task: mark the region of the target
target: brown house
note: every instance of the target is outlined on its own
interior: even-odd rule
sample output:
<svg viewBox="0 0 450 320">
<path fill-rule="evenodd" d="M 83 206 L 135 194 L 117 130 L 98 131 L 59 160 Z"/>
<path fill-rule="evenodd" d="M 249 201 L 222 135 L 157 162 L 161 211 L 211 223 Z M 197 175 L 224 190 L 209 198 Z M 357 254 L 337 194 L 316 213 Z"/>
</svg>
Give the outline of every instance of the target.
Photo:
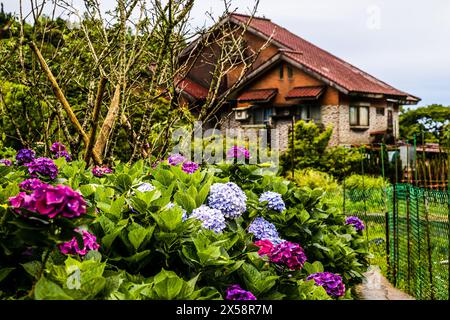
<svg viewBox="0 0 450 320">
<path fill-rule="evenodd" d="M 323 50 L 265 18 L 252 18 L 239 14 L 231 14 L 224 19 L 229 23 L 248 27 L 244 36 L 246 45 L 256 51 L 269 39 L 269 44 L 260 54 L 240 85 L 229 95 L 228 102 L 218 113 L 216 119 L 220 119 L 219 125 L 220 129 L 235 128 L 276 128 L 280 137 L 280 149 L 285 150 L 288 145 L 288 133 L 293 121 L 310 120 L 325 126 L 333 126 L 333 135 L 330 145 L 354 145 L 371 143 L 376 139 L 389 136 L 398 136 L 398 127 L 399 105 L 417 104 L 421 99 L 395 88 Z M 182 83 L 182 92 L 189 101 L 199 103 L 206 98 L 212 77 L 212 64 L 202 58 L 197 60 L 186 78 Z M 234 84 L 240 71 L 237 67 L 227 74 L 221 89 L 224 90 Z M 207 54 L 214 57 L 214 49 Z"/>
</svg>

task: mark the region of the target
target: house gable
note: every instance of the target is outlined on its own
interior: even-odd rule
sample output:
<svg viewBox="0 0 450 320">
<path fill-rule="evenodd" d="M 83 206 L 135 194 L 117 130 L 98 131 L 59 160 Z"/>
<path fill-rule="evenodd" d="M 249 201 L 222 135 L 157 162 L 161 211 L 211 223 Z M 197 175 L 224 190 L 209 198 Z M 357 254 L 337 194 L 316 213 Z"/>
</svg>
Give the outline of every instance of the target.
<svg viewBox="0 0 450 320">
<path fill-rule="evenodd" d="M 314 77 L 294 66 L 282 60 L 280 60 L 265 71 L 257 74 L 254 79 L 246 83 L 235 95 L 236 99 L 241 94 L 250 91 L 265 89 L 276 88 L 279 90 L 270 102 L 275 106 L 290 106 L 298 104 L 297 99 L 287 99 L 288 95 L 294 88 L 303 87 L 326 87 L 320 98 L 320 104 L 329 105 L 339 105 L 339 92 L 334 88 L 328 86 L 322 81 Z M 238 107 L 246 107 L 252 103 L 248 101 L 243 102 L 238 102 Z M 283 78 L 280 80 L 280 71 L 281 67 L 283 71 Z M 291 77 L 289 77 L 289 67 L 292 71 Z"/>
</svg>

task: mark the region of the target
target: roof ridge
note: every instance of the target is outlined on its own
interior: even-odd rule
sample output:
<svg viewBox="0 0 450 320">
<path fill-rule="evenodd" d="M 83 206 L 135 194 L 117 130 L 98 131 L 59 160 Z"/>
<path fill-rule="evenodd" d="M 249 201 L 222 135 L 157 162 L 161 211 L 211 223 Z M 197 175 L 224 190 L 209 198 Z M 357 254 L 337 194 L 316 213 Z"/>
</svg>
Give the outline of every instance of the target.
<svg viewBox="0 0 450 320">
<path fill-rule="evenodd" d="M 232 16 L 234 16 L 232 15 L 238 16 L 250 18 L 255 19 L 268 21 L 272 22 L 271 19 L 264 17 L 256 16 L 252 16 L 248 14 L 244 14 L 235 12 L 231 12 L 231 13 L 228 14 Z"/>
</svg>

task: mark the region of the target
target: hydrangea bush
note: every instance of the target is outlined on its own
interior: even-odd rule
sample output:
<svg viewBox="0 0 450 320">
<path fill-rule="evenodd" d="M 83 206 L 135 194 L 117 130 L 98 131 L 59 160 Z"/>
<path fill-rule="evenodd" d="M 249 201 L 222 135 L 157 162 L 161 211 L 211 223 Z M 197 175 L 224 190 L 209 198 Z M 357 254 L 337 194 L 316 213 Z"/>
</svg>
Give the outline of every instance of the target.
<svg viewBox="0 0 450 320">
<path fill-rule="evenodd" d="M 0 243 L 0 298 L 17 299 L 224 299 L 232 300 L 279 299 L 351 299 L 350 288 L 359 281 L 367 263 L 364 238 L 354 221 L 346 221 L 346 217 L 321 203 L 321 190 L 307 190 L 272 174 L 265 174 L 262 166 L 235 163 L 215 165 L 214 170 L 190 162 L 178 154 L 152 165 L 141 160 L 131 165 L 117 163 L 92 168 L 77 160 L 67 163 L 65 157 L 54 160 L 37 156 L 35 151 L 18 151 L 15 165 L 1 167 L 0 188 Z M 54 144 L 51 151 L 55 155 L 66 150 L 62 144 Z M 239 157 L 237 149 L 229 154 Z"/>
</svg>

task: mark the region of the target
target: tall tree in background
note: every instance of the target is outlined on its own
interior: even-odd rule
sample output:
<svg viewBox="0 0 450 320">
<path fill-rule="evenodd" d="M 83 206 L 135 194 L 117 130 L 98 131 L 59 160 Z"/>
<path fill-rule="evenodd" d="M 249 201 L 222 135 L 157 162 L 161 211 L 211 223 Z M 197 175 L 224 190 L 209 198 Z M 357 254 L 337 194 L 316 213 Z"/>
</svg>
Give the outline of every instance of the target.
<svg viewBox="0 0 450 320">
<path fill-rule="evenodd" d="M 400 117 L 399 124 L 400 122 L 400 138 L 407 140 L 412 141 L 415 133 L 419 144 L 428 143 L 426 142 L 442 143 L 442 140 L 446 131 L 450 130 L 450 106 L 446 106 L 434 104 L 424 107 L 403 111 Z"/>
</svg>

